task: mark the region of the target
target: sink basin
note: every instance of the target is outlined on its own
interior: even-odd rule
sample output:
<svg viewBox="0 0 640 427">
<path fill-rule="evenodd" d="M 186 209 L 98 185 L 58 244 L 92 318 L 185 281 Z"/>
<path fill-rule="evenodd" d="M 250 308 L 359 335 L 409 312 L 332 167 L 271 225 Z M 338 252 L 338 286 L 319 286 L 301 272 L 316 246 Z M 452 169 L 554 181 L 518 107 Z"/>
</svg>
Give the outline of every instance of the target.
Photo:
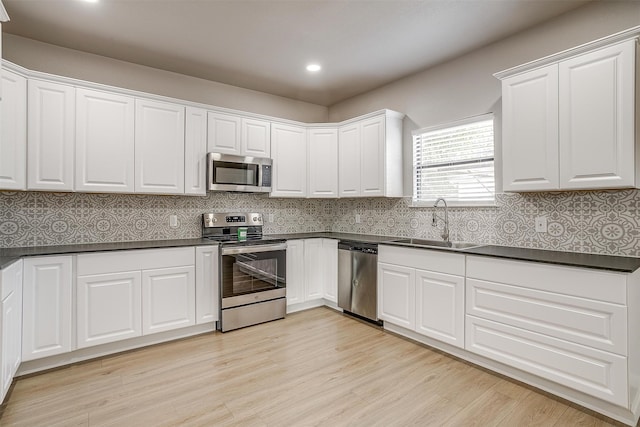
<svg viewBox="0 0 640 427">
<path fill-rule="evenodd" d="M 477 247 L 481 245 L 475 243 L 465 242 L 447 242 L 436 240 L 418 239 L 412 238 L 414 239 L 401 239 L 392 241 L 395 243 L 400 243 L 417 246 L 432 247 L 444 248 L 453 249 L 467 249 Z"/>
</svg>

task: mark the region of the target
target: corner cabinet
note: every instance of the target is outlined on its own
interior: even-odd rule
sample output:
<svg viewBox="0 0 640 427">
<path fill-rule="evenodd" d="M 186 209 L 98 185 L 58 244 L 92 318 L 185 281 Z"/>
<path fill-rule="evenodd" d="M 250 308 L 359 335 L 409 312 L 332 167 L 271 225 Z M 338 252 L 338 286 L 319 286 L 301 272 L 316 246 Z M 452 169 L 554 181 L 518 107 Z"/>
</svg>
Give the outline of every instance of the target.
<svg viewBox="0 0 640 427">
<path fill-rule="evenodd" d="M 135 106 L 136 111 L 135 122 L 135 191 L 141 193 L 184 194 L 184 175 L 185 107 L 178 104 L 141 99 L 136 99 Z"/>
<path fill-rule="evenodd" d="M 12 383 L 12 381 L 22 360 L 22 281 L 23 262 L 20 260 L 15 262 L 11 265 L 0 271 L 1 316 L 0 321 L 1 328 L 0 365 L 1 378 L 0 389 L 0 401 L 2 403 Z"/>
<path fill-rule="evenodd" d="M 637 159 L 640 158 L 636 141 L 635 116 L 636 82 L 637 78 L 636 61 L 637 34 L 621 34 L 610 40 L 604 39 L 496 74 L 502 80 L 503 112 L 503 186 L 506 191 L 526 191 L 624 188 L 639 187 L 640 181 Z"/>
<path fill-rule="evenodd" d="M 402 122 L 404 115 L 388 110 L 384 110 L 383 114 L 377 113 L 352 120 L 340 126 L 338 138 L 339 197 L 401 197 L 403 192 L 402 163 Z"/>
<path fill-rule="evenodd" d="M 333 305 L 337 304 L 338 260 L 338 240 L 321 238 L 299 240 L 287 240 L 287 300 L 288 312 L 309 308 L 325 304 Z"/>
<path fill-rule="evenodd" d="M 46 257 L 31 257 L 24 260 L 23 287 L 23 315 L 22 360 L 27 361 L 65 353 L 72 350 L 72 305 L 73 297 L 72 256 L 50 256 Z"/>
<path fill-rule="evenodd" d="M 2 69 L 2 105 L 0 143 L 0 189 L 13 190 L 26 190 L 27 135 L 27 82 L 26 78 L 10 71 Z"/>
<path fill-rule="evenodd" d="M 308 196 L 311 198 L 338 198 L 338 133 L 337 128 L 310 128 L 308 131 L 308 167 L 309 187 Z"/>
<path fill-rule="evenodd" d="M 307 197 L 307 131 L 305 127 L 273 123 L 271 126 L 271 147 L 273 164 L 271 197 Z"/>
</svg>

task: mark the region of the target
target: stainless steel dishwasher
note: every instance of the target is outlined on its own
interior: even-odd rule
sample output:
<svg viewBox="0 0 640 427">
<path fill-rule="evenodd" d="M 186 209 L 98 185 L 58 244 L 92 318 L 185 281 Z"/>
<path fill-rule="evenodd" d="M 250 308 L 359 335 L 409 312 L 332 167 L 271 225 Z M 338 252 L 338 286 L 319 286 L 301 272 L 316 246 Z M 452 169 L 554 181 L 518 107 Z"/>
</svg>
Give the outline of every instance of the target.
<svg viewBox="0 0 640 427">
<path fill-rule="evenodd" d="M 377 244 L 373 244 L 349 242 L 340 242 L 338 246 L 338 306 L 347 312 L 377 323 L 381 324 L 377 317 L 377 255 L 378 249 Z"/>
</svg>

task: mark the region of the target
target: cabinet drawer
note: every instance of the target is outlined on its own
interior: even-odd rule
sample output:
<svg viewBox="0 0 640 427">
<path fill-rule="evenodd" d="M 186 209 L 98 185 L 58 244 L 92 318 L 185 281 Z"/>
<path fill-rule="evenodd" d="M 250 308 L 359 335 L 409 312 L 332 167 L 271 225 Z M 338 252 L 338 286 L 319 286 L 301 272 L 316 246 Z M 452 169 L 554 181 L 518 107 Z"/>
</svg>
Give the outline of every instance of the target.
<svg viewBox="0 0 640 427">
<path fill-rule="evenodd" d="M 171 248 L 115 251 L 111 252 L 103 252 L 88 254 L 82 254 L 77 256 L 77 275 L 79 276 L 152 269 L 174 267 L 191 265 L 195 265 L 195 251 L 193 247 L 187 247 L 183 248 Z"/>
<path fill-rule="evenodd" d="M 628 407 L 627 378 L 627 358 L 617 355 L 536 333 L 467 315 L 465 346 L 467 350 L 558 383 L 620 406 Z"/>
<path fill-rule="evenodd" d="M 627 310 L 625 306 L 514 286 L 472 279 L 467 279 L 467 314 L 508 324 L 573 342 L 590 346 L 622 355 L 627 356 Z"/>
<path fill-rule="evenodd" d="M 467 256 L 467 277 L 477 279 L 520 286 L 545 291 L 618 304 L 626 304 L 626 275 L 622 273 L 609 272 L 601 270 L 560 266 L 543 263 L 499 260 L 489 257 Z"/>
<path fill-rule="evenodd" d="M 465 275 L 465 256 L 461 254 L 452 253 L 434 250 L 418 249 L 379 245 L 378 260 L 385 263 L 410 267 L 441 273 L 463 276 Z"/>
</svg>

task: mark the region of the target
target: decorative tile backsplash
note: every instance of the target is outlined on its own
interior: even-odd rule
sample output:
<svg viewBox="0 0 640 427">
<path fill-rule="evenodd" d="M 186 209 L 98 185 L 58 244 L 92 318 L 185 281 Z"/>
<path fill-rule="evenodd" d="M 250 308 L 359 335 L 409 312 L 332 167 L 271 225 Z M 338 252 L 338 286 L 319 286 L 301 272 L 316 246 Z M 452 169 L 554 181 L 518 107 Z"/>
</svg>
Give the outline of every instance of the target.
<svg viewBox="0 0 640 427">
<path fill-rule="evenodd" d="M 265 214 L 265 234 L 328 231 L 441 239 L 442 223 L 432 227 L 433 208 L 413 208 L 409 198 L 395 199 L 377 198 L 355 199 L 273 199 L 264 194 L 210 193 L 205 197 L 33 192 L 0 192 L 0 247 L 11 247 L 160 239 L 200 238 L 200 213 L 221 211 L 257 211 Z M 489 244 L 640 257 L 640 190 L 582 192 L 498 194 L 496 207 L 468 208 L 449 208 L 451 239 Z M 534 219 L 542 214 L 548 218 L 548 233 L 536 233 Z M 176 229 L 169 226 L 169 217 L 177 214 L 179 225 Z M 356 214 L 360 215 L 360 223 L 355 222 Z"/>
</svg>

